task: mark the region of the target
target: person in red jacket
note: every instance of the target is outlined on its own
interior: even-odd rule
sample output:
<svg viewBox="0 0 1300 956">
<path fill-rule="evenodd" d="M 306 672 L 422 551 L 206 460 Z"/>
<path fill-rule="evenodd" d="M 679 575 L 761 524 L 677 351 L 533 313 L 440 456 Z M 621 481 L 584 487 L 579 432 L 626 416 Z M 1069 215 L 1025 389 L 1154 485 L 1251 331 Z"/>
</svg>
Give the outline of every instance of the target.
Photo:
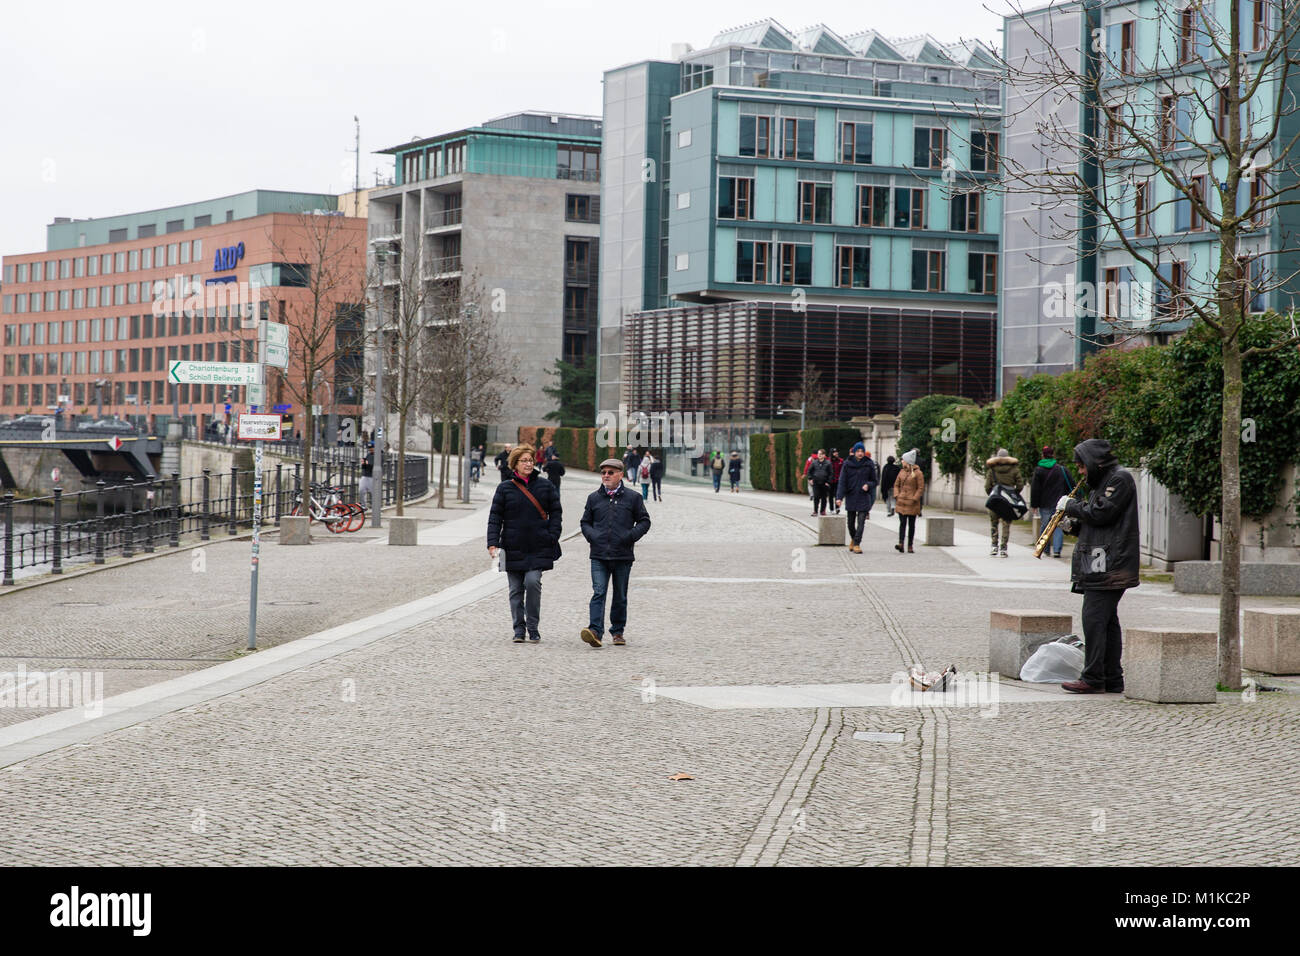
<svg viewBox="0 0 1300 956">
<path fill-rule="evenodd" d="M 832 448 L 831 453 L 831 458 L 833 470 L 833 486 L 838 487 L 839 476 L 844 465 L 844 458 L 839 454 L 838 449 Z M 840 513 L 840 506 L 839 501 L 833 499 L 833 506 L 835 515 Z"/>
</svg>

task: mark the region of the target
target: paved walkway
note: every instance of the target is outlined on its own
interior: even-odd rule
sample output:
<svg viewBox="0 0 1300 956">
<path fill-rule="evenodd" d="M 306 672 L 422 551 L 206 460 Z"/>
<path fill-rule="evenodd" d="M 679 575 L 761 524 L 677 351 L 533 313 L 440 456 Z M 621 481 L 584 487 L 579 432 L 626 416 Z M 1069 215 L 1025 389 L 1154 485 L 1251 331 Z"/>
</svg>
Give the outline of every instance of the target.
<svg viewBox="0 0 1300 956">
<path fill-rule="evenodd" d="M 480 540 L 407 549 L 330 542 L 308 549 L 268 549 L 266 600 L 321 601 L 322 611 L 285 611 L 286 619 L 330 632 L 135 691 L 88 724 L 60 712 L 0 731 L 0 811 L 7 823 L 6 859 L 19 864 L 447 863 L 674 864 L 985 864 L 1002 863 L 1263 864 L 1292 862 L 1300 848 L 1290 804 L 1299 787 L 1300 697 L 1280 693 L 1194 706 L 1157 706 L 1117 697 L 1072 697 L 1051 689 L 986 706 L 884 706 L 870 698 L 913 662 L 985 669 L 988 611 L 996 607 L 1048 607 L 1079 614 L 1062 566 L 1035 562 L 1019 544 L 1008 560 L 962 560 L 962 548 L 894 552 L 895 530 L 878 512 L 858 554 L 815 546 L 805 502 L 794 497 L 668 485 L 665 502 L 649 504 L 654 526 L 637 551 L 627 648 L 590 649 L 577 639 L 589 593 L 585 544 L 571 537 L 559 566 L 545 576 L 541 645 L 512 645 L 502 578 L 487 572 Z M 1211 626 L 1213 600 L 1143 584 L 1120 605 L 1124 623 Z M 86 624 L 47 629 L 34 619 L 54 602 L 44 599 L 13 617 L 82 652 L 121 643 Z M 146 586 L 130 575 L 148 564 L 126 569 L 115 587 L 144 602 L 166 583 L 191 612 L 204 601 L 179 567 Z M 246 553 L 209 567 L 205 584 L 233 603 L 246 583 Z M 571 475 L 564 482 L 565 530 L 574 532 L 591 476 Z M 232 608 L 213 657 L 242 645 L 241 611 Z M 742 707 L 709 704 L 740 687 L 756 689 Z"/>
</svg>

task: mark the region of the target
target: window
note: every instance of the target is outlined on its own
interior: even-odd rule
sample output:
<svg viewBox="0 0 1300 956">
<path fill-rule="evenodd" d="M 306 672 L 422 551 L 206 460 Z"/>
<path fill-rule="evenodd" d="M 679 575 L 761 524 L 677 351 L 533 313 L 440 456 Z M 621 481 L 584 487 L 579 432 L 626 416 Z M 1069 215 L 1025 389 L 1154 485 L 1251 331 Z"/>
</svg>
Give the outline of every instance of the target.
<svg viewBox="0 0 1300 956">
<path fill-rule="evenodd" d="M 173 233 L 183 231 L 184 227 L 184 220 L 182 219 L 167 221 L 165 227 L 165 233 Z"/>
<path fill-rule="evenodd" d="M 839 246 L 838 251 L 838 269 L 837 286 L 844 288 L 869 288 L 870 260 L 870 251 L 869 247 L 847 246 Z"/>
<path fill-rule="evenodd" d="M 599 181 L 599 147 L 573 146 L 560 145 L 557 150 L 557 178 L 595 182 Z M 452 162 L 451 147 L 448 147 L 448 163 Z M 456 172 L 463 171 L 457 167 Z M 463 144 L 459 147 L 463 150 Z"/>
<path fill-rule="evenodd" d="M 153 252 L 152 248 L 146 248 L 141 251 L 141 268 L 147 270 L 153 268 L 152 252 Z"/>
<path fill-rule="evenodd" d="M 771 154 L 771 138 L 772 116 L 742 115 L 740 119 L 739 154 L 743 156 L 769 158 Z"/>
<path fill-rule="evenodd" d="M 830 183 L 821 183 L 800 181 L 799 186 L 798 222 L 829 224 L 831 220 L 832 196 L 832 188 Z"/>
<path fill-rule="evenodd" d="M 787 159 L 814 160 L 814 121 L 810 119 L 787 118 L 782 118 L 782 156 Z"/>
<path fill-rule="evenodd" d="M 61 310 L 66 310 L 70 308 L 71 290 L 64 289 L 59 291 L 58 296 L 58 308 Z"/>
<path fill-rule="evenodd" d="M 999 164 L 1000 134 L 993 132 L 977 130 L 971 134 L 971 149 L 970 170 L 980 172 L 996 172 Z"/>
<path fill-rule="evenodd" d="M 181 242 L 179 245 L 179 264 L 188 264 L 189 260 L 190 248 L 191 248 L 189 242 Z"/>
<path fill-rule="evenodd" d="M 1229 134 L 1229 119 L 1230 115 L 1229 102 L 1230 89 L 1226 86 L 1217 90 L 1216 103 L 1216 121 L 1215 130 L 1219 137 L 1226 141 Z"/>
<path fill-rule="evenodd" d="M 73 300 L 72 307 L 76 309 L 80 309 L 85 307 L 85 289 L 78 288 L 78 289 L 73 290 Z"/>
<path fill-rule="evenodd" d="M 31 264 L 32 280 L 34 282 L 43 282 L 44 270 L 43 262 L 35 262 Z"/>
<path fill-rule="evenodd" d="M 997 253 L 968 253 L 968 289 L 970 293 L 993 295 L 997 293 Z"/>
<path fill-rule="evenodd" d="M 914 130 L 914 151 L 913 166 L 920 168 L 942 168 L 947 153 L 946 144 L 946 128 L 935 128 L 919 127 Z"/>
<path fill-rule="evenodd" d="M 1195 56 L 1195 32 L 1196 10 L 1190 7 L 1180 12 L 1179 25 L 1178 63 L 1183 64 L 1192 61 Z"/>
<path fill-rule="evenodd" d="M 770 243 L 761 241 L 748 241 L 742 240 L 737 242 L 737 258 L 736 283 L 757 283 L 764 284 L 769 282 Z"/>
<path fill-rule="evenodd" d="M 923 229 L 924 225 L 925 190 L 918 188 L 895 188 L 895 201 L 894 226 L 898 228 Z"/>
<path fill-rule="evenodd" d="M 1243 310 L 1250 313 L 1261 313 L 1266 311 L 1266 301 L 1265 286 L 1267 279 L 1264 259 L 1243 256 L 1236 259 L 1242 280 L 1243 296 Z"/>
<path fill-rule="evenodd" d="M 1160 150 L 1167 151 L 1172 149 L 1176 140 L 1176 114 L 1178 102 L 1178 97 L 1170 95 L 1160 97 L 1159 118 L 1158 116 Z"/>
<path fill-rule="evenodd" d="M 72 277 L 72 259 L 63 259 L 59 261 L 59 278 L 64 279 Z"/>
<path fill-rule="evenodd" d="M 1207 196 L 1206 187 L 1206 176 L 1192 177 L 1189 181 L 1187 194 L 1180 196 L 1175 202 L 1175 230 L 1179 232 L 1188 231 L 1199 231 L 1204 229 L 1204 221 L 1200 211 L 1197 207 L 1198 203 L 1203 204 Z"/>
<path fill-rule="evenodd" d="M 1135 21 L 1126 21 L 1119 25 L 1120 31 L 1119 69 L 1121 73 L 1130 74 L 1135 73 Z"/>
<path fill-rule="evenodd" d="M 675 271 L 684 271 L 688 269 L 689 265 L 689 254 L 683 253 L 675 255 Z"/>
<path fill-rule="evenodd" d="M 858 207 L 856 225 L 884 228 L 889 227 L 889 188 L 882 185 L 859 185 L 858 190 Z"/>
<path fill-rule="evenodd" d="M 841 122 L 840 127 L 840 163 L 872 164 L 872 124 L 857 122 Z"/>
<path fill-rule="evenodd" d="M 677 138 L 677 147 L 680 149 L 688 148 L 692 142 L 692 130 L 686 129 L 679 132 Z"/>
<path fill-rule="evenodd" d="M 946 253 L 940 250 L 912 250 L 912 282 L 911 286 L 914 291 L 945 291 L 945 265 Z"/>
<path fill-rule="evenodd" d="M 17 267 L 17 282 L 24 283 L 28 281 L 29 271 L 29 264 L 25 263 L 19 263 Z"/>
<path fill-rule="evenodd" d="M 748 220 L 752 219 L 752 200 L 754 179 L 746 177 L 720 177 L 719 182 L 719 194 L 718 219 L 727 219 Z"/>
<path fill-rule="evenodd" d="M 1103 297 L 1103 318 L 1113 322 L 1131 317 L 1132 272 L 1127 266 L 1120 268 L 1108 268 L 1104 270 Z"/>
<path fill-rule="evenodd" d="M 17 374 L 20 376 L 26 376 L 31 374 L 31 361 L 29 353 L 20 353 L 18 356 L 18 365 Z"/>
<path fill-rule="evenodd" d="M 689 191 L 678 192 L 676 205 L 678 209 L 684 209 L 689 208 L 691 195 Z"/>
<path fill-rule="evenodd" d="M 577 194 L 566 194 L 565 221 L 584 222 L 599 222 L 599 197 Z"/>
<path fill-rule="evenodd" d="M 1157 314 L 1166 318 L 1182 316 L 1186 309 L 1186 285 L 1187 263 L 1182 261 L 1158 264 L 1157 270 L 1158 278 L 1155 285 L 1154 297 Z"/>
<path fill-rule="evenodd" d="M 812 246 L 807 244 L 781 243 L 779 247 L 780 253 L 780 265 L 779 284 L 807 286 L 812 284 Z"/>
<path fill-rule="evenodd" d="M 1149 197 L 1150 183 L 1144 179 L 1135 183 L 1134 194 L 1134 211 L 1133 234 L 1140 237 L 1149 235 L 1150 229 L 1149 219 L 1150 209 Z"/>
<path fill-rule="evenodd" d="M 1251 0 L 1251 8 L 1252 24 L 1250 49 L 1256 51 L 1264 50 L 1269 45 L 1267 14 L 1268 16 L 1268 5 L 1266 0 Z M 1244 46 L 1245 40 L 1243 36 L 1242 41 Z"/>
<path fill-rule="evenodd" d="M 120 273 L 126 271 L 126 266 L 127 258 L 125 252 L 116 252 L 114 259 L 114 268 L 115 272 Z"/>
<path fill-rule="evenodd" d="M 950 210 L 950 229 L 955 232 L 981 232 L 981 194 L 977 192 L 955 193 L 951 199 Z"/>
<path fill-rule="evenodd" d="M 1265 201 L 1268 196 L 1267 177 L 1264 172 L 1251 168 L 1247 173 L 1249 192 L 1249 208 Z M 1252 227 L 1262 226 L 1267 220 L 1267 213 L 1256 211 L 1249 219 L 1248 224 Z"/>
</svg>

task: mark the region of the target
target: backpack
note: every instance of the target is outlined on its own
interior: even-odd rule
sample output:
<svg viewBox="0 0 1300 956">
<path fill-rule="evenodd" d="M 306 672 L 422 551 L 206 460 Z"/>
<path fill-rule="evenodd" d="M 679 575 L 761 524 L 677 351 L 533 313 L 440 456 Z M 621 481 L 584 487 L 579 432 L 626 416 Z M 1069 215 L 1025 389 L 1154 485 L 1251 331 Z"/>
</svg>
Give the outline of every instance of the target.
<svg viewBox="0 0 1300 956">
<path fill-rule="evenodd" d="M 642 479 L 648 480 L 650 476 L 650 465 L 644 461 L 640 467 L 639 472 Z"/>
</svg>

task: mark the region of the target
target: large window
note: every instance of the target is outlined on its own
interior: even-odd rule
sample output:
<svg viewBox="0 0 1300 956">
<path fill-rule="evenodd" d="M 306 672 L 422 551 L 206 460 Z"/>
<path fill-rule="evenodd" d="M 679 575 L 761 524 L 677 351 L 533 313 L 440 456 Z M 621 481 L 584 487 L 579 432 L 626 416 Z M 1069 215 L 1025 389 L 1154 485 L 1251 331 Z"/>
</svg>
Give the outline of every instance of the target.
<svg viewBox="0 0 1300 956">
<path fill-rule="evenodd" d="M 1267 0 L 1251 0 L 1251 21 L 1252 25 L 1250 49 L 1256 51 L 1265 49 L 1269 45 L 1268 16 L 1269 5 Z M 1243 35 L 1242 41 L 1243 47 L 1246 43 Z"/>
<path fill-rule="evenodd" d="M 945 291 L 945 277 L 946 253 L 940 250 L 913 250 L 912 255 L 912 273 L 911 288 L 916 291 Z"/>
<path fill-rule="evenodd" d="M 1135 183 L 1134 190 L 1134 202 L 1133 235 L 1140 237 L 1148 236 L 1150 232 L 1150 183 L 1146 180 L 1140 180 Z"/>
<path fill-rule="evenodd" d="M 869 247 L 847 246 L 839 246 L 838 251 L 838 267 L 837 286 L 844 288 L 870 288 L 870 251 Z"/>
<path fill-rule="evenodd" d="M 807 244 L 781 243 L 779 247 L 780 253 L 780 267 L 779 284 L 807 286 L 812 284 L 812 246 Z"/>
<path fill-rule="evenodd" d="M 736 282 L 765 284 L 769 282 L 770 242 L 739 240 L 737 244 Z"/>
<path fill-rule="evenodd" d="M 718 219 L 749 220 L 753 218 L 752 211 L 752 203 L 754 179 L 745 177 L 724 177 L 719 178 L 718 201 Z"/>
<path fill-rule="evenodd" d="M 562 146 L 557 149 L 557 177 L 561 179 L 579 180 L 594 182 L 599 181 L 599 147 L 577 146 Z M 448 154 L 450 162 L 451 151 L 449 146 Z"/>
<path fill-rule="evenodd" d="M 981 232 L 981 192 L 962 192 L 952 195 L 950 210 L 950 229 L 955 232 Z"/>
<path fill-rule="evenodd" d="M 831 220 L 832 198 L 832 187 L 830 183 L 824 183 L 799 181 L 799 192 L 798 222 L 829 224 Z"/>
<path fill-rule="evenodd" d="M 739 154 L 742 156 L 768 158 L 772 156 L 772 117 L 757 115 L 740 115 Z"/>
<path fill-rule="evenodd" d="M 841 122 L 840 127 L 840 163 L 866 164 L 872 164 L 872 124 L 859 122 Z"/>
<path fill-rule="evenodd" d="M 993 132 L 978 130 L 971 134 L 971 149 L 970 170 L 978 172 L 996 172 L 999 164 L 1000 134 Z"/>
<path fill-rule="evenodd" d="M 997 253 L 968 253 L 968 291 L 972 293 L 993 295 L 997 293 Z"/>
<path fill-rule="evenodd" d="M 947 152 L 947 131 L 943 128 L 918 127 L 914 131 L 914 151 L 913 166 L 920 168 L 942 168 Z"/>
<path fill-rule="evenodd" d="M 814 122 L 812 119 L 788 118 L 782 118 L 782 156 L 787 159 L 814 160 Z"/>
<path fill-rule="evenodd" d="M 599 197 L 592 195 L 566 194 L 565 221 L 594 223 L 599 222 Z"/>
<path fill-rule="evenodd" d="M 889 226 L 889 187 L 881 185 L 859 185 L 858 190 L 858 207 L 856 225 L 885 228 Z"/>
<path fill-rule="evenodd" d="M 1181 195 L 1174 203 L 1175 232 L 1191 231 L 1199 231 L 1204 229 L 1204 220 L 1197 204 L 1203 204 L 1207 196 L 1205 175 L 1190 178 L 1189 187 L 1189 195 Z"/>
<path fill-rule="evenodd" d="M 894 224 L 897 228 L 920 229 L 924 228 L 925 190 L 918 188 L 895 188 L 895 201 Z"/>
</svg>

